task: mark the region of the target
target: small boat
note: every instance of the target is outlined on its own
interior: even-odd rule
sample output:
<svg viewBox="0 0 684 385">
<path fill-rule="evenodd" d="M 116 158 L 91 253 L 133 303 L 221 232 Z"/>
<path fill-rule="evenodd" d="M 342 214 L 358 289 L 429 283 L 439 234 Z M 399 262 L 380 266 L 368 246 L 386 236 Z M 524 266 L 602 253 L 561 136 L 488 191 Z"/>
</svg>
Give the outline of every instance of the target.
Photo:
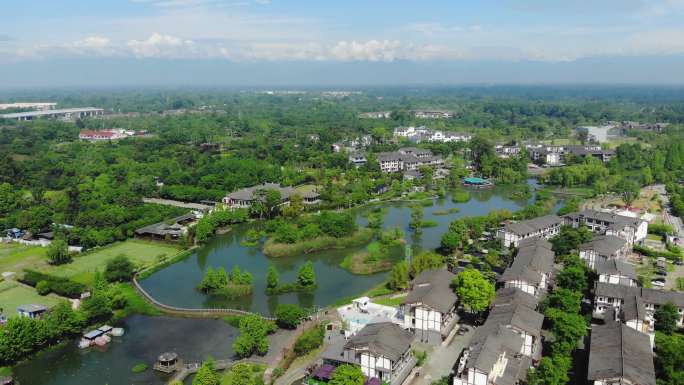
<svg viewBox="0 0 684 385">
<path fill-rule="evenodd" d="M 107 345 L 110 341 L 111 343 L 111 339 L 110 337 L 106 335 L 101 335 L 103 336 L 97 337 L 94 341 L 95 345 L 99 346 L 101 347 Z"/>
<path fill-rule="evenodd" d="M 123 328 L 113 328 L 109 334 L 115 337 L 119 337 L 123 336 L 125 332 Z"/>
<path fill-rule="evenodd" d="M 91 341 L 84 338 L 83 338 L 79 341 L 78 346 L 81 349 L 85 349 L 91 346 Z"/>
</svg>

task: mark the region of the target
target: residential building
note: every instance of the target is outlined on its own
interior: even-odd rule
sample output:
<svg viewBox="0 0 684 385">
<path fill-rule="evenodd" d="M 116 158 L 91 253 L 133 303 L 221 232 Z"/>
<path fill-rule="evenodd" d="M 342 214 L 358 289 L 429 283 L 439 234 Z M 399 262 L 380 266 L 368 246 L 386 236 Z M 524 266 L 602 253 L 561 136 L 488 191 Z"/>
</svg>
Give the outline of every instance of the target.
<svg viewBox="0 0 684 385">
<path fill-rule="evenodd" d="M 548 239 L 559 234 L 563 219 L 555 215 L 548 215 L 540 217 L 509 224 L 506 225 L 497 232 L 497 237 L 502 240 L 504 246 L 509 247 L 518 247 L 519 241 L 529 238 L 539 237 Z"/>
<path fill-rule="evenodd" d="M 615 259 L 611 259 L 597 263 L 595 268 L 600 282 L 629 286 L 637 286 L 637 275 L 633 266 L 626 262 Z"/>
<path fill-rule="evenodd" d="M 361 152 L 353 152 L 349 154 L 349 162 L 357 168 L 361 167 L 367 163 L 367 158 L 365 153 Z"/>
<path fill-rule="evenodd" d="M 641 219 L 620 215 L 613 213 L 594 210 L 584 210 L 579 212 L 569 214 L 564 217 L 566 224 L 576 228 L 584 225 L 591 231 L 595 233 L 615 236 L 624 239 L 630 246 L 642 242 L 647 236 L 648 223 Z"/>
<path fill-rule="evenodd" d="M 346 341 L 337 334 L 334 341 L 331 339 L 322 355 L 324 362 L 334 365 L 350 364 L 359 366 L 364 374 L 369 380 L 375 378 L 392 385 L 400 385 L 416 364 L 411 352 L 411 345 L 414 338 L 413 334 L 400 326 L 390 322 L 369 323 L 362 329 Z"/>
<path fill-rule="evenodd" d="M 135 131 L 129 131 L 121 129 L 109 129 L 107 130 L 81 130 L 79 134 L 79 139 L 83 140 L 92 141 L 107 141 L 116 140 L 124 138 L 135 135 Z"/>
<path fill-rule="evenodd" d="M 592 327 L 589 350 L 588 379 L 593 385 L 655 385 L 656 381 L 653 357 L 648 336 L 638 332 L 620 322 L 609 322 L 604 325 L 596 325 Z"/>
<path fill-rule="evenodd" d="M 135 234 L 137 237 L 150 238 L 165 240 L 169 239 L 174 240 L 178 239 L 187 233 L 188 227 L 198 219 L 198 215 L 193 212 L 174 218 L 170 220 L 157 223 L 135 230 Z"/>
<path fill-rule="evenodd" d="M 507 303 L 501 303 L 494 305 L 490 311 L 487 322 L 493 322 L 500 325 L 504 325 L 519 334 L 523 342 L 521 353 L 536 360 L 541 359 L 541 331 L 544 315 L 534 310 L 534 307 L 530 307 L 524 303 L 512 302 Z"/>
<path fill-rule="evenodd" d="M 548 289 L 553 272 L 555 254 L 547 245 L 544 241 L 532 242 L 520 247 L 516 256 L 512 263 L 498 279 L 499 284 L 506 288 L 514 287 L 538 298 L 544 294 Z"/>
<path fill-rule="evenodd" d="M 402 148 L 395 152 L 387 152 L 379 153 L 376 155 L 381 171 L 387 173 L 412 170 L 416 170 L 420 167 L 425 166 L 429 166 L 436 167 L 442 165 L 444 162 L 442 157 L 433 155 L 432 151 L 411 147 L 405 147 L 407 148 Z"/>
<path fill-rule="evenodd" d="M 409 293 L 402 302 L 400 309 L 404 316 L 404 328 L 414 333 L 421 342 L 439 344 L 447 337 L 457 322 L 456 313 L 457 298 L 451 286 L 455 275 L 445 269 L 436 269 L 422 272 L 411 282 Z"/>
<path fill-rule="evenodd" d="M 377 111 L 375 112 L 371 112 L 361 113 L 357 116 L 361 119 L 387 119 L 391 118 L 392 111 Z"/>
<path fill-rule="evenodd" d="M 18 102 L 16 103 L 6 103 L 0 104 L 0 110 L 15 109 L 26 109 L 47 110 L 54 109 L 58 103 L 46 102 Z"/>
<path fill-rule="evenodd" d="M 47 311 L 47 307 L 43 305 L 39 304 L 28 304 L 26 305 L 22 305 L 16 308 L 19 316 L 28 318 L 35 319 L 42 317 Z"/>
<path fill-rule="evenodd" d="M 680 317 L 677 322 L 679 327 L 683 327 L 684 305 L 684 292 L 668 291 L 646 288 L 635 286 L 629 286 L 600 282 L 596 282 L 594 288 L 593 317 L 599 319 L 605 318 L 606 312 L 614 308 L 619 311 L 625 303 L 628 297 L 639 297 L 642 302 L 648 318 L 652 318 L 655 312 L 658 307 L 667 303 L 671 303 L 677 307 Z"/>
<path fill-rule="evenodd" d="M 281 204 L 288 202 L 290 197 L 296 191 L 291 187 L 283 187 L 279 184 L 273 183 L 262 183 L 264 184 L 241 189 L 231 193 L 224 197 L 222 201 L 230 208 L 249 208 L 257 199 L 261 200 L 264 199 L 264 193 L 269 190 L 274 190 L 279 192 L 281 196 Z"/>
<path fill-rule="evenodd" d="M 630 249 L 629 245 L 626 240 L 612 235 L 607 235 L 603 236 L 596 236 L 590 241 L 582 244 L 579 248 L 579 257 L 586 262 L 590 268 L 595 269 L 597 264 L 609 260 L 616 259 L 620 260 L 625 259 Z"/>
<path fill-rule="evenodd" d="M 414 110 L 410 113 L 416 118 L 425 119 L 446 119 L 454 117 L 454 112 L 445 110 Z"/>
<path fill-rule="evenodd" d="M 519 155 L 522 151 L 522 147 L 515 145 L 511 146 L 501 145 L 496 145 L 495 148 L 496 155 L 500 158 L 508 158 Z"/>
</svg>

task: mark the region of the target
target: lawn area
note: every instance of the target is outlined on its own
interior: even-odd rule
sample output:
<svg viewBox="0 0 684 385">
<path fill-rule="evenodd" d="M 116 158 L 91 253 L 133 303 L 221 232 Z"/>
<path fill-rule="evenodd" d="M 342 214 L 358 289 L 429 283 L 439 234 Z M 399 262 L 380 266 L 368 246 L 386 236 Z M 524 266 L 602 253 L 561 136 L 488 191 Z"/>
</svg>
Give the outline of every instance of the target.
<svg viewBox="0 0 684 385">
<path fill-rule="evenodd" d="M 382 305 L 394 307 L 398 307 L 402 303 L 406 296 L 407 295 L 400 295 L 402 296 L 393 297 L 389 297 L 378 299 L 374 299 L 373 302 L 377 304 Z"/>
<path fill-rule="evenodd" d="M 121 254 L 125 255 L 131 259 L 138 268 L 150 266 L 164 259 L 168 259 L 177 254 L 181 249 L 173 245 L 157 242 L 131 239 L 122 242 L 118 242 L 111 245 L 88 252 L 74 258 L 73 262 L 65 265 L 53 266 L 44 263 L 37 269 L 42 271 L 60 276 L 72 278 L 76 281 L 86 284 L 91 284 L 96 270 L 103 270 L 107 261 Z"/>
<path fill-rule="evenodd" d="M 12 243 L 0 243 L 0 272 L 4 272 L 11 271 L 16 273 L 20 273 L 26 268 L 35 268 L 35 267 L 46 263 L 46 249 L 38 246 L 25 246 L 14 242 Z"/>
<path fill-rule="evenodd" d="M 22 305 L 31 304 L 41 304 L 46 306 L 49 308 L 54 306 L 64 299 L 53 294 L 45 296 L 41 296 L 33 289 L 24 286 L 15 281 L 0 281 L 0 306 L 3 310 L 3 314 L 9 317 L 13 317 L 17 316 L 17 307 Z"/>
</svg>

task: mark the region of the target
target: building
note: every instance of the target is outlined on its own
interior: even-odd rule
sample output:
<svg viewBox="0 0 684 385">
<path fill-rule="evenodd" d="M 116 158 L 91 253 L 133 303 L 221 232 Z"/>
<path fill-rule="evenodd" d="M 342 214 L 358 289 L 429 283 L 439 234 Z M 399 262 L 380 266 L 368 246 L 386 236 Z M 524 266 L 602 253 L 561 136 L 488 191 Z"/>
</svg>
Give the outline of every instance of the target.
<svg viewBox="0 0 684 385">
<path fill-rule="evenodd" d="M 80 131 L 79 135 L 79 139 L 83 140 L 92 141 L 105 141 L 116 140 L 124 138 L 135 135 L 135 131 L 126 130 L 120 129 L 111 129 L 107 130 L 84 130 Z"/>
<path fill-rule="evenodd" d="M 608 260 L 617 259 L 621 260 L 625 259 L 630 249 L 629 245 L 626 240 L 612 235 L 607 235 L 603 236 L 595 236 L 591 241 L 581 244 L 579 250 L 579 257 L 586 262 L 590 268 L 595 269 L 597 264 Z"/>
<path fill-rule="evenodd" d="M 610 322 L 605 325 L 596 325 L 592 326 L 589 351 L 588 378 L 591 384 L 598 385 L 624 384 L 635 385 L 656 385 L 656 379 L 652 353 L 648 336 L 638 332 L 620 322 Z"/>
<path fill-rule="evenodd" d="M 445 132 L 438 130 L 434 131 L 427 132 L 427 140 L 431 142 L 439 142 L 443 143 L 458 142 L 467 142 L 471 140 L 472 136 L 468 134 L 464 133 L 452 132 Z"/>
<path fill-rule="evenodd" d="M 599 319 L 603 319 L 609 310 L 614 309 L 620 311 L 627 298 L 632 297 L 639 297 L 643 305 L 648 318 L 651 320 L 655 312 L 658 307 L 667 303 L 671 303 L 677 307 L 680 317 L 677 322 L 679 327 L 683 327 L 684 303 L 684 292 L 658 290 L 634 286 L 629 286 L 599 282 L 595 282 L 594 291 L 593 317 Z"/>
<path fill-rule="evenodd" d="M 404 328 L 414 333 L 421 342 L 439 344 L 447 337 L 457 323 L 456 308 L 458 298 L 451 287 L 455 275 L 444 269 L 423 271 L 411 282 L 409 293 L 402 302 L 400 309 L 404 316 Z"/>
<path fill-rule="evenodd" d="M 349 154 L 349 162 L 357 168 L 361 167 L 367 163 L 367 158 L 364 152 L 353 152 Z"/>
<path fill-rule="evenodd" d="M 25 305 L 17 306 L 17 312 L 19 316 L 28 318 L 35 319 L 42 317 L 47 311 L 47 307 L 43 305 L 39 304 L 29 304 Z"/>
<path fill-rule="evenodd" d="M 16 119 L 20 121 L 25 121 L 43 118 L 53 119 L 57 118 L 69 120 L 72 119 L 77 119 L 96 116 L 103 115 L 104 110 L 100 108 L 90 107 L 85 107 L 83 108 L 55 109 L 24 112 L 6 114 L 0 115 L 0 118 L 11 119 Z"/>
<path fill-rule="evenodd" d="M 563 219 L 555 215 L 547 215 L 541 217 L 508 224 L 497 232 L 497 237 L 502 240 L 504 246 L 509 247 L 518 247 L 519 241 L 529 238 L 539 237 L 549 239 L 559 234 L 561 225 L 563 224 Z"/>
<path fill-rule="evenodd" d="M 357 116 L 361 119 L 387 119 L 391 118 L 392 112 L 390 111 L 377 111 L 375 112 L 371 112 L 361 113 Z"/>
<path fill-rule="evenodd" d="M 553 272 L 555 254 L 548 246 L 546 241 L 538 241 L 536 242 L 526 242 L 520 247 L 516 256 L 512 263 L 498 279 L 499 284 L 507 288 L 517 288 L 525 292 L 538 298 L 544 294 L 548 290 Z"/>
<path fill-rule="evenodd" d="M 637 286 L 638 283 L 636 271 L 632 265 L 623 261 L 615 259 L 609 259 L 597 263 L 595 268 L 600 282 L 629 286 Z"/>
<path fill-rule="evenodd" d="M 381 171 L 387 173 L 412 170 L 416 170 L 420 167 L 425 166 L 437 167 L 444 164 L 444 159 L 440 156 L 435 156 L 431 151 L 412 147 L 402 148 L 395 152 L 383 152 L 376 155 L 377 160 Z"/>
<path fill-rule="evenodd" d="M 630 246 L 641 242 L 647 237 L 648 223 L 642 219 L 625 216 L 613 213 L 594 210 L 584 210 L 579 212 L 569 214 L 564 217 L 566 224 L 576 228 L 581 226 L 585 226 L 594 233 L 616 236 L 625 240 Z"/>
<path fill-rule="evenodd" d="M 265 192 L 269 190 L 274 190 L 279 192 L 281 196 L 281 204 L 288 202 L 290 197 L 294 194 L 295 190 L 291 187 L 283 187 L 279 184 L 273 183 L 262 183 L 264 184 L 241 189 L 231 193 L 224 197 L 222 201 L 231 209 L 238 208 L 249 208 L 258 199 L 263 201 Z"/>
<path fill-rule="evenodd" d="M 166 240 L 166 239 L 175 240 L 180 238 L 187 233 L 188 227 L 198 219 L 198 215 L 192 212 L 169 220 L 157 223 L 135 230 L 136 237 L 159 239 Z"/>
<path fill-rule="evenodd" d="M 398 127 L 394 129 L 393 136 L 396 138 L 406 138 L 413 142 L 419 143 L 424 141 L 431 142 L 440 142 L 444 143 L 455 142 L 468 142 L 473 137 L 470 134 L 464 133 L 436 130 L 430 129 L 424 126 L 416 127 L 411 126 L 409 127 Z"/>
<path fill-rule="evenodd" d="M 586 135 L 587 139 L 592 142 L 603 143 L 607 141 L 611 136 L 615 136 L 617 129 L 617 127 L 613 125 L 606 125 L 602 126 L 581 126 L 576 128 L 576 133 Z"/>
<path fill-rule="evenodd" d="M 410 112 L 415 118 L 424 119 L 446 119 L 454 117 L 454 112 L 445 110 L 414 110 Z"/>
<path fill-rule="evenodd" d="M 406 378 L 415 364 L 411 351 L 411 345 L 414 337 L 412 333 L 391 322 L 370 323 L 346 341 L 337 334 L 335 341 L 331 341 L 322 355 L 324 362 L 336 366 L 343 364 L 350 364 L 359 366 L 368 380 L 375 378 L 383 382 L 393 385 L 400 385 Z"/>
<path fill-rule="evenodd" d="M 496 155 L 500 158 L 508 158 L 519 155 L 522 151 L 521 147 L 516 145 L 512 146 L 500 145 L 496 145 L 495 148 Z"/>
</svg>

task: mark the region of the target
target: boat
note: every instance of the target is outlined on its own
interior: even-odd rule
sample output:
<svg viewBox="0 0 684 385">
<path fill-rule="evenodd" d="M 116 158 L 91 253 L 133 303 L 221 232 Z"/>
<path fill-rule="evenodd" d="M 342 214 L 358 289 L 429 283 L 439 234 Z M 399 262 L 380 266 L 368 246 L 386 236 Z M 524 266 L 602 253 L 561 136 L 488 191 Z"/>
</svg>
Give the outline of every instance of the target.
<svg viewBox="0 0 684 385">
<path fill-rule="evenodd" d="M 107 345 L 110 341 L 111 343 L 111 339 L 109 336 L 105 335 L 101 335 L 94 340 L 94 344 L 101 347 Z"/>
<path fill-rule="evenodd" d="M 119 337 L 123 336 L 125 332 L 123 328 L 113 328 L 110 333 L 110 335 L 115 337 Z"/>
<path fill-rule="evenodd" d="M 84 338 L 83 338 L 79 341 L 78 346 L 81 349 L 85 349 L 91 346 L 91 341 Z"/>
<path fill-rule="evenodd" d="M 490 181 L 489 180 L 477 177 L 465 177 L 467 178 L 463 178 L 462 184 L 466 187 L 470 187 L 474 188 L 483 189 L 490 188 L 494 187 L 494 184 Z"/>
</svg>

